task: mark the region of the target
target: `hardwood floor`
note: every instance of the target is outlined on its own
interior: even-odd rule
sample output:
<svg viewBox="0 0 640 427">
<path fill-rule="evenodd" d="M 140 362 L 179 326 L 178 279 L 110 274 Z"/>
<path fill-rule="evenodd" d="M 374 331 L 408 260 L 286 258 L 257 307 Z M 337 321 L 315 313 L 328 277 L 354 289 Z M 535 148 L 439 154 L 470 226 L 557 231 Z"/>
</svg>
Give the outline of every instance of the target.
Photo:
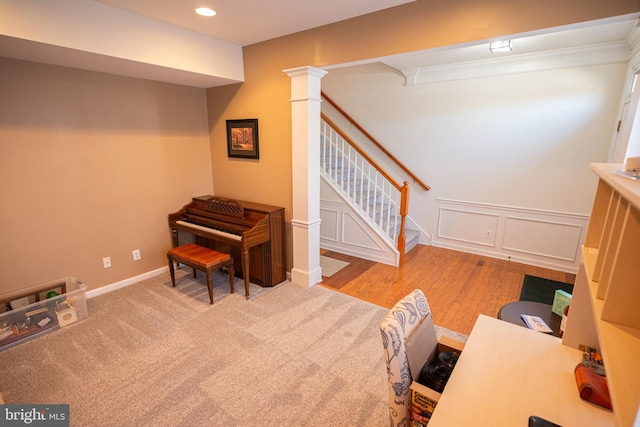
<svg viewBox="0 0 640 427">
<path fill-rule="evenodd" d="M 435 324 L 465 334 L 469 334 L 479 314 L 496 317 L 499 310 L 504 304 L 518 300 L 525 274 L 573 284 L 576 280 L 573 274 L 472 254 L 464 253 L 431 246 L 419 245 L 405 256 L 405 264 L 398 268 L 321 249 L 321 255 L 349 262 L 349 265 L 330 277 L 324 277 L 321 285 L 389 309 L 399 300 L 414 289 L 419 288 L 425 293 L 432 312 Z"/>
</svg>

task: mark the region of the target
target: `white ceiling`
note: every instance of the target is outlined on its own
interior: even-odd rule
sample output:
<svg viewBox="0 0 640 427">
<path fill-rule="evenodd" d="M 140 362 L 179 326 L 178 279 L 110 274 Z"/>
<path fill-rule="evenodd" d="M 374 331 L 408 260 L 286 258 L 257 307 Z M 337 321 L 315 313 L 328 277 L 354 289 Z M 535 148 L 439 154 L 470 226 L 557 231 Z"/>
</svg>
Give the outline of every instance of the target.
<svg viewBox="0 0 640 427">
<path fill-rule="evenodd" d="M 134 0 L 94 0 L 102 3 L 169 24 L 204 34 L 217 39 L 244 46 L 309 29 L 411 2 L 416 0 L 319 0 L 307 1 L 299 0 Z M 213 17 L 203 17 L 194 13 L 195 8 L 203 6 L 210 7 L 216 11 L 217 15 Z"/>
<path fill-rule="evenodd" d="M 411 2 L 416 0 L 324 0 L 320 1 L 284 0 L 255 1 L 250 0 L 93 0 L 146 17 L 243 46 L 263 41 Z M 637 18 L 636 16 L 627 16 L 594 23 L 586 23 L 515 36 L 513 55 L 524 54 L 582 46 L 623 41 L 631 31 Z M 485 42 L 471 45 L 449 47 L 385 58 L 384 63 L 400 70 L 487 59 L 492 57 Z M 217 15 L 210 18 L 202 17 L 192 12 L 199 6 L 209 6 L 217 11 Z"/>
<path fill-rule="evenodd" d="M 380 58 L 381 62 L 402 72 L 406 79 L 405 85 L 497 75 L 574 66 L 583 66 L 613 63 L 627 62 L 638 44 L 639 30 L 637 25 L 639 14 L 631 15 L 549 29 L 532 33 L 518 34 L 503 37 L 512 40 L 513 51 L 494 54 L 489 51 L 490 39 L 459 46 L 448 46 L 430 50 Z"/>
<path fill-rule="evenodd" d="M 522 55 L 588 46 L 625 41 L 635 25 L 637 16 L 633 15 L 618 18 L 551 29 L 534 33 L 513 35 L 504 38 L 512 38 L 513 51 L 506 53 L 492 54 L 489 50 L 489 45 L 487 41 L 461 46 L 452 46 L 385 58 L 383 62 L 400 70 L 423 67 L 430 67 L 462 62 L 478 61 L 507 56 Z"/>
<path fill-rule="evenodd" d="M 200 87 L 213 87 L 243 80 L 240 47 L 411 2 L 416 0 L 165 0 L 58 0 L 56 11 L 40 12 L 39 22 L 31 18 L 29 6 L 46 5 L 49 0 L 1 0 L 0 5 L 0 56 L 8 57 Z M 452 46 L 370 60 L 365 62 L 380 61 L 407 74 L 405 70 L 430 69 L 453 64 L 487 61 L 508 55 L 513 57 L 574 48 L 579 46 L 626 42 L 640 13 L 625 16 L 513 36 L 514 52 L 492 56 L 488 50 L 488 40 L 460 46 Z M 149 53 L 164 53 L 146 48 L 145 38 L 165 48 L 164 58 L 148 58 Z M 218 12 L 214 17 L 201 17 L 193 11 L 199 6 L 210 6 Z M 175 40 L 185 40 L 189 49 L 179 47 L 172 52 L 167 45 Z M 220 71 L 221 61 L 228 60 L 227 69 Z M 21 12 L 18 18 L 11 18 L 11 13 Z M 187 52 L 195 49 L 196 44 L 200 50 L 195 53 Z"/>
</svg>

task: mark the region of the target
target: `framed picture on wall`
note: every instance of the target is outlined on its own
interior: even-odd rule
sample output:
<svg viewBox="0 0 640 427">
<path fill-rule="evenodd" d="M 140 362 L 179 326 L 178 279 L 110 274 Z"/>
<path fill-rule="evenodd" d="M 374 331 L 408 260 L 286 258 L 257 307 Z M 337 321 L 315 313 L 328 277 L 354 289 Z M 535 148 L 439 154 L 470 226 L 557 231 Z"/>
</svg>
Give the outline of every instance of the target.
<svg viewBox="0 0 640 427">
<path fill-rule="evenodd" d="M 232 158 L 240 158 L 259 159 L 258 123 L 258 119 L 243 119 L 239 120 L 226 120 L 227 132 L 228 157 Z"/>
</svg>

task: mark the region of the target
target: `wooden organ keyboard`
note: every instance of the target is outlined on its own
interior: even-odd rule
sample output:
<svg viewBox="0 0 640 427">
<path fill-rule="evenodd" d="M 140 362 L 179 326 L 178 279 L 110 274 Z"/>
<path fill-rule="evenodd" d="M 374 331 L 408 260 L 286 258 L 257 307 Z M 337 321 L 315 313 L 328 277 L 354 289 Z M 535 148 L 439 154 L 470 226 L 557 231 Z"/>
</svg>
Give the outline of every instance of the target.
<svg viewBox="0 0 640 427">
<path fill-rule="evenodd" d="M 191 202 L 178 211 L 168 215 L 173 247 L 178 246 L 178 231 L 194 235 L 197 244 L 222 252 L 231 254 L 234 260 L 234 270 L 242 276 L 247 286 L 250 281 L 262 286 L 273 286 L 286 280 L 284 221 L 284 208 L 211 196 L 193 197 Z"/>
</svg>

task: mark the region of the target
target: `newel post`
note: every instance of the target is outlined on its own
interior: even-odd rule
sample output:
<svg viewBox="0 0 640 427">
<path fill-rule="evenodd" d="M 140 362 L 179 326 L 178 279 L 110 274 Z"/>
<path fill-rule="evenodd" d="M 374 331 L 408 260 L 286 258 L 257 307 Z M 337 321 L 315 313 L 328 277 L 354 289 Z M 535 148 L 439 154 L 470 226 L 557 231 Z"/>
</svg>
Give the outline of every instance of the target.
<svg viewBox="0 0 640 427">
<path fill-rule="evenodd" d="M 292 149 L 292 176 L 293 204 L 292 221 L 293 265 L 291 271 L 291 281 L 311 287 L 322 280 L 322 271 L 320 265 L 320 164 L 321 88 L 320 79 L 328 72 L 312 67 L 300 67 L 283 71 L 291 78 Z"/>
<path fill-rule="evenodd" d="M 404 264 L 406 241 L 405 229 L 406 223 L 406 218 L 408 214 L 409 198 L 410 189 L 408 181 L 404 181 L 403 186 L 400 191 L 401 195 L 400 206 L 401 223 L 400 232 L 398 237 L 397 248 L 400 254 L 399 266 Z"/>
</svg>

